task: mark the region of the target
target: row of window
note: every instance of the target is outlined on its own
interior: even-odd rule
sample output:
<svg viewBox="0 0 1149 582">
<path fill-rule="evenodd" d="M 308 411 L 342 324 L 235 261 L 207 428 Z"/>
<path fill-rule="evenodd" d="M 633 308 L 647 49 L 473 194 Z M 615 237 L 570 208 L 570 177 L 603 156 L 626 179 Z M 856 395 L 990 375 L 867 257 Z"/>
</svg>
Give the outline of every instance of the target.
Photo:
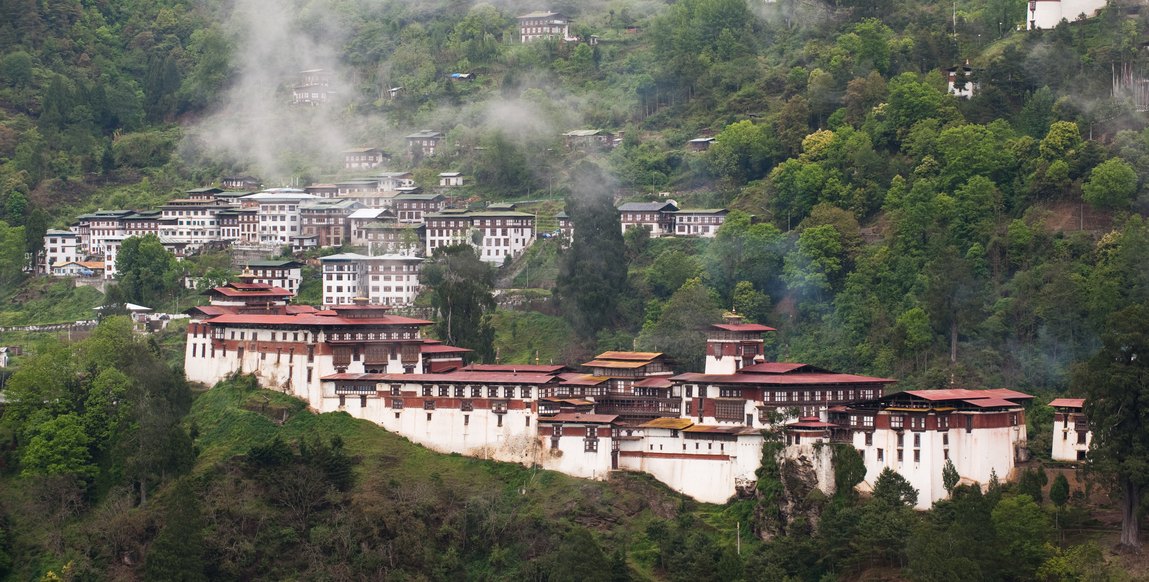
<svg viewBox="0 0 1149 582">
<path fill-rule="evenodd" d="M 483 386 L 465 385 L 422 385 L 422 396 L 431 397 L 436 394 L 440 397 L 451 397 L 462 398 L 468 395 L 473 398 L 483 397 Z M 515 398 L 516 389 L 512 386 L 486 386 L 486 393 L 488 398 L 498 398 L 501 391 L 504 398 Z M 533 390 L 532 386 L 521 386 L 518 391 L 520 399 L 532 399 Z M 401 396 L 401 384 L 391 384 L 391 396 Z"/>
</svg>

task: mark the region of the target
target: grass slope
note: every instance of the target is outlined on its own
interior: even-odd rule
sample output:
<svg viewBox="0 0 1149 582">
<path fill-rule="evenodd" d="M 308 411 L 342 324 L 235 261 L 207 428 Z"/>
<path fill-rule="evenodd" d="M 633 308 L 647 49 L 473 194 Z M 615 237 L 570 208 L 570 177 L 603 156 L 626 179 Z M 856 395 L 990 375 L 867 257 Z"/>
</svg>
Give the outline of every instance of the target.
<svg viewBox="0 0 1149 582">
<path fill-rule="evenodd" d="M 199 455 L 195 471 L 207 474 L 257 445 L 277 437 L 289 443 L 304 437 L 342 438 L 346 450 L 358 459 L 355 497 L 368 500 L 381 489 L 400 487 L 440 491 L 457 500 L 488 498 L 510 499 L 518 514 L 563 528 L 577 524 L 593 531 L 604 549 L 623 548 L 632 572 L 644 578 L 660 578 L 655 566 L 658 546 L 646 536 L 647 526 L 656 521 L 688 518 L 724 545 L 733 546 L 737 521 L 746 522 L 751 502 L 735 502 L 725 506 L 699 504 L 677 494 L 645 474 L 617 473 L 607 482 L 583 480 L 555 472 L 461 456 L 438 454 L 365 420 L 356 419 L 345 413 L 313 414 L 302 401 L 284 394 L 256 388 L 252 379 L 242 377 L 222 383 L 198 395 L 187 421 L 193 426 Z M 754 542 L 743 530 L 743 552 Z"/>
</svg>

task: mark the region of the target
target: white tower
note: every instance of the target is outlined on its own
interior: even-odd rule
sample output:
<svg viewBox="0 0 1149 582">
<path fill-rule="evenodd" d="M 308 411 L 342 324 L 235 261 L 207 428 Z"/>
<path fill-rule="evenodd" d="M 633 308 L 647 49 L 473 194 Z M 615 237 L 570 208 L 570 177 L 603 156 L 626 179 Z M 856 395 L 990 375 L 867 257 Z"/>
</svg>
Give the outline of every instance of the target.
<svg viewBox="0 0 1149 582">
<path fill-rule="evenodd" d="M 743 323 L 742 317 L 733 313 L 727 313 L 724 317 L 724 323 L 714 325 L 707 331 L 707 352 L 705 362 L 705 374 L 735 374 L 744 367 L 764 361 L 764 333 L 776 331 L 775 329 L 761 324 Z"/>
</svg>

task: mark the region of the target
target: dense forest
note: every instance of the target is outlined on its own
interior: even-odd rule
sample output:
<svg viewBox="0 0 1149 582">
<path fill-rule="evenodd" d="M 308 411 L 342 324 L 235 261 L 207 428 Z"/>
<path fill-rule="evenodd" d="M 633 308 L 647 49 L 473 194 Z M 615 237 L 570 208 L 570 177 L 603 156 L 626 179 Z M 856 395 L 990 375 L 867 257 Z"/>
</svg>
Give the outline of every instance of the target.
<svg viewBox="0 0 1149 582">
<path fill-rule="evenodd" d="M 147 207 L 231 173 L 255 173 L 270 187 L 332 179 L 344 147 L 379 146 L 423 182 L 445 169 L 465 172 L 472 201 L 530 200 L 544 216 L 565 208 L 576 225 L 574 241 L 540 240 L 519 263 L 496 272 L 447 256 L 436 257 L 424 305 L 435 310 L 447 292 L 474 297 L 468 326 L 438 325 L 435 331 L 491 360 L 578 363 L 597 350 L 634 347 L 666 352 L 683 371 L 701 368 L 701 328 L 730 310 L 779 329 L 769 340 L 770 358 L 896 378 L 900 388 L 1009 387 L 1039 395 L 1028 416 L 1033 455 L 1048 458 L 1053 395 L 1133 394 L 1108 410 L 1114 417 L 1147 404 L 1113 378 L 1145 383 L 1133 347 L 1149 345 L 1149 128 L 1115 72 L 1149 76 L 1149 13 L 1134 0 L 1114 0 L 1097 17 L 1026 32 L 1024 1 L 625 0 L 550 4 L 368 1 L 0 0 L 0 291 L 22 322 L 50 322 L 104 301 L 79 290 L 50 289 L 23 271 L 46 231 L 94 208 Z M 922 516 L 911 511 L 911 494 L 891 475 L 871 499 L 821 498 L 765 467 L 756 495 L 721 508 L 697 506 L 643 480 L 588 484 L 518 468 L 430 455 L 341 417 L 315 417 L 240 380 L 194 398 L 180 375 L 178 337 L 141 341 L 113 317 L 82 343 L 39 342 L 6 383 L 0 504 L 0 571 L 15 579 L 217 579 L 834 579 L 873 575 L 915 579 L 1051 580 L 1122 579 L 1102 549 L 1081 533 L 1097 525 L 1083 508 L 1084 490 L 1034 472 L 1015 485 L 953 489 L 952 498 Z M 652 238 L 639 229 L 621 236 L 614 207 L 621 201 L 674 199 L 681 207 L 733 209 L 716 239 Z M 141 263 L 109 297 L 179 302 L 177 263 L 141 242 Z M 570 15 L 578 42 L 518 42 L 515 15 L 545 7 Z M 296 74 L 312 67 L 335 72 L 338 99 L 324 107 L 290 107 Z M 427 127 L 446 134 L 444 153 L 407 165 L 402 136 Z M 568 150 L 560 133 L 598 127 L 622 137 L 611 150 Z M 1145 471 L 1116 453 L 1096 466 L 1122 485 L 1144 486 Z M 486 291 L 495 286 L 531 288 L 526 310 L 497 310 Z M 194 257 L 188 269 L 226 275 L 226 259 Z M 967 100 L 946 92 L 949 69 L 975 94 Z M 687 141 L 700 135 L 717 138 L 706 152 L 690 152 Z M 1140 424 L 1113 423 L 1115 432 L 1146 433 Z"/>
</svg>

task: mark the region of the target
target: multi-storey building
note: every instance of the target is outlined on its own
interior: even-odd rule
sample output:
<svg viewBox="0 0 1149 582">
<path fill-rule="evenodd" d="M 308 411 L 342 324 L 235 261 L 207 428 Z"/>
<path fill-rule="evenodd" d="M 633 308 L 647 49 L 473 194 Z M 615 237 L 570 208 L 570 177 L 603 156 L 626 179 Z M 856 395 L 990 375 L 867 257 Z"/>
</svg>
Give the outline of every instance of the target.
<svg viewBox="0 0 1149 582">
<path fill-rule="evenodd" d="M 724 222 L 728 209 L 681 209 L 673 214 L 674 226 L 673 233 L 677 236 L 690 236 L 708 238 L 716 236 L 717 232 Z"/>
<path fill-rule="evenodd" d="M 253 205 L 258 208 L 258 214 L 259 244 L 265 246 L 279 246 L 291 244 L 292 238 L 301 234 L 301 222 L 300 205 L 316 198 L 298 189 L 281 188 L 268 190 L 242 198 L 242 204 L 249 207 Z"/>
<path fill-rule="evenodd" d="M 353 170 L 378 168 L 383 162 L 385 157 L 383 151 L 377 148 L 369 147 L 355 148 L 344 151 L 344 169 Z"/>
<path fill-rule="evenodd" d="M 1052 448 L 1051 455 L 1053 460 L 1075 462 L 1085 460 L 1092 441 L 1092 432 L 1088 420 L 1084 414 L 1084 399 L 1070 398 L 1056 398 L 1048 404 L 1054 409 Z"/>
<path fill-rule="evenodd" d="M 348 242 L 348 216 L 363 206 L 354 200 L 332 199 L 318 199 L 301 203 L 300 208 L 301 236 L 315 237 L 316 245 L 320 247 L 331 247 L 340 246 Z"/>
<path fill-rule="evenodd" d="M 574 41 L 578 39 L 570 35 L 570 20 L 559 12 L 547 11 L 537 11 L 526 14 L 517 17 L 521 42 L 526 43 L 541 39 L 557 39 L 561 41 Z"/>
<path fill-rule="evenodd" d="M 48 229 L 45 234 L 43 248 L 37 271 L 43 274 L 52 274 L 54 266 L 77 262 L 83 258 L 81 255 L 79 234 L 70 230 Z"/>
<path fill-rule="evenodd" d="M 339 374 L 388 373 L 395 374 L 421 374 L 429 371 L 433 361 L 441 370 L 461 366 L 463 350 L 421 338 L 421 330 L 429 321 L 391 315 L 387 307 L 362 304 L 339 305 L 327 310 L 285 304 L 291 292 L 265 285 L 233 283 L 205 292 L 213 299 L 210 305 L 192 308 L 185 354 L 185 371 L 189 380 L 211 385 L 236 372 L 255 374 L 263 386 L 285 391 L 305 399 L 314 409 L 324 411 L 337 409 L 337 405 L 327 398 L 320 379 Z"/>
<path fill-rule="evenodd" d="M 1049 29 L 1056 27 L 1063 19 L 1072 22 L 1077 20 L 1083 15 L 1087 18 L 1095 16 L 1097 12 L 1106 6 L 1106 0 L 1029 0 L 1027 7 L 1027 30 Z"/>
<path fill-rule="evenodd" d="M 399 223 L 424 223 L 424 215 L 441 211 L 445 205 L 446 199 L 443 195 L 434 193 L 428 194 L 417 192 L 399 194 L 393 200 L 393 208 Z"/>
<path fill-rule="evenodd" d="M 219 203 L 214 198 L 206 199 L 195 199 L 189 198 L 171 200 L 160 208 L 162 214 L 160 219 L 159 234 L 161 238 L 169 241 L 186 243 L 190 249 L 200 248 L 207 243 L 223 240 L 218 215 L 222 211 L 233 209 L 231 205 Z"/>
<path fill-rule="evenodd" d="M 292 260 L 255 260 L 244 263 L 244 271 L 239 278 L 244 283 L 265 285 L 265 286 L 284 289 L 294 295 L 298 293 L 302 280 L 302 271 L 303 263 Z"/>
<path fill-rule="evenodd" d="M 317 197 L 318 198 L 337 198 L 339 187 L 335 184 L 312 184 L 304 188 L 304 192 Z"/>
<path fill-rule="evenodd" d="M 396 254 L 408 256 L 423 256 L 425 251 L 425 235 L 426 229 L 423 224 L 403 224 L 392 221 L 368 223 L 361 228 L 361 245 L 367 247 L 370 254 Z"/>
<path fill-rule="evenodd" d="M 247 175 L 241 176 L 228 176 L 221 179 L 221 187 L 227 190 L 233 191 L 250 192 L 256 191 L 262 188 L 262 184 L 260 179 L 256 177 Z"/>
<path fill-rule="evenodd" d="M 962 479 L 986 485 L 995 475 L 1002 480 L 1008 479 L 1017 463 L 1025 458 L 1027 437 L 1024 406 L 1033 396 L 1006 389 L 976 390 L 962 389 L 906 390 L 871 400 L 864 400 L 832 408 L 827 423 L 815 418 L 804 418 L 786 427 L 789 455 L 799 452 L 813 456 L 813 452 L 802 448 L 816 446 L 818 442 L 840 442 L 850 444 L 862 454 L 866 468 L 866 478 L 862 487 L 870 487 L 883 469 L 890 468 L 904 476 L 919 493 L 917 508 L 928 509 L 935 501 L 947 497 L 941 470 L 947 461 L 951 460 Z"/>
<path fill-rule="evenodd" d="M 677 210 L 676 205 L 670 202 L 634 202 L 622 204 L 619 208 L 621 229 L 624 233 L 631 228 L 647 228 L 650 232 L 650 236 L 654 238 L 674 233 L 674 214 Z"/>
<path fill-rule="evenodd" d="M 424 219 L 426 230 L 427 251 L 428 257 L 438 248 L 460 244 L 470 244 L 476 248 L 481 260 L 501 265 L 508 257 L 515 258 L 534 242 L 534 215 L 513 210 L 503 211 L 474 211 L 446 209 L 440 212 L 427 214 Z"/>
<path fill-rule="evenodd" d="M 412 172 L 384 172 L 373 176 L 378 180 L 379 190 L 384 191 L 397 191 L 402 188 L 408 188 L 416 186 Z"/>
<path fill-rule="evenodd" d="M 584 365 L 585 373 L 568 373 L 560 366 L 514 364 L 461 366 L 464 350 L 420 339 L 419 328 L 429 322 L 393 317 L 363 298 L 322 311 L 282 304 L 286 290 L 239 287 L 219 288 L 210 306 L 193 308 L 185 366 L 193 380 L 212 383 L 237 370 L 256 374 L 263 385 L 296 394 L 319 411 L 342 410 L 372 421 L 435 450 L 535 465 L 583 477 L 603 478 L 613 470 L 645 471 L 677 490 L 703 501 L 721 503 L 737 492 L 753 492 L 767 428 L 776 429 L 785 444 L 781 455 L 812 462 L 820 488 L 833 490 L 832 442 L 861 450 L 867 471 L 863 489 L 887 466 L 903 474 L 920 492 L 920 508 L 945 495 L 941 480 L 943 463 L 951 459 L 965 483 L 987 483 L 993 474 L 1007 481 L 1025 442 L 1023 403 L 1031 397 L 1011 390 L 931 390 L 881 394 L 891 380 L 827 372 L 806 365 L 763 362 L 761 335 L 771 329 L 734 320 L 715 325 L 708 338 L 706 374 L 672 376 L 661 353 L 606 352 Z"/>
<path fill-rule="evenodd" d="M 335 96 L 332 87 L 332 73 L 323 69 L 311 69 L 300 72 L 298 81 L 293 88 L 293 103 L 297 105 L 320 105 L 328 102 Z"/>
<path fill-rule="evenodd" d="M 416 159 L 434 156 L 444 137 L 441 132 L 430 130 L 423 130 L 406 136 L 408 146 L 409 154 Z"/>
<path fill-rule="evenodd" d="M 420 291 L 419 273 L 423 258 L 400 255 L 388 255 L 370 256 L 353 253 L 343 253 L 321 257 L 323 284 L 323 305 L 342 305 L 353 304 L 358 298 L 365 298 L 369 304 L 401 306 L 411 304 Z"/>
</svg>

